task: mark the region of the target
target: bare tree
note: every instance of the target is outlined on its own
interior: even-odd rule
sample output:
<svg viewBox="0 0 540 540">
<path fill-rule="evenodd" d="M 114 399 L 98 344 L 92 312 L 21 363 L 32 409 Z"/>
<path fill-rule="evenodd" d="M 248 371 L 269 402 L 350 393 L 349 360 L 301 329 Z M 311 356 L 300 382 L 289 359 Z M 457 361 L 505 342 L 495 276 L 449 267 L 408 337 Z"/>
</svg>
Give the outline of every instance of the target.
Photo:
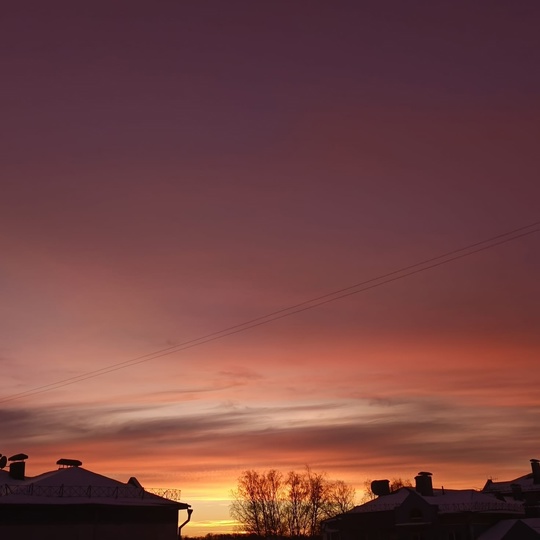
<svg viewBox="0 0 540 540">
<path fill-rule="evenodd" d="M 375 499 L 377 497 L 373 492 L 371 486 L 372 480 L 368 478 L 368 479 L 364 480 L 363 485 L 363 491 L 364 493 L 361 499 L 361 504 L 364 504 L 370 501 Z"/>
<path fill-rule="evenodd" d="M 258 536 L 263 536 L 263 522 L 261 508 L 259 498 L 259 473 L 252 470 L 242 472 L 238 480 L 238 485 L 237 490 L 232 492 L 233 501 L 230 508 L 230 514 L 239 524 L 243 532 L 255 534 Z"/>
<path fill-rule="evenodd" d="M 319 534 L 322 520 L 350 509 L 354 504 L 354 489 L 342 481 L 329 481 L 324 473 L 317 473 L 308 467 L 301 473 L 290 471 L 285 480 L 281 473 L 275 470 L 260 473 L 256 471 L 244 471 L 239 478 L 237 490 L 232 492 L 233 501 L 230 508 L 230 514 L 239 524 L 243 532 L 265 537 L 274 536 L 289 536 L 293 537 L 314 536 Z"/>
<path fill-rule="evenodd" d="M 355 506 L 355 499 L 356 493 L 353 487 L 342 480 L 338 480 L 331 483 L 330 489 L 329 506 L 326 512 L 328 517 L 347 512 Z"/>
<path fill-rule="evenodd" d="M 283 475 L 279 472 L 275 470 L 269 470 L 266 474 L 262 473 L 260 485 L 261 492 L 259 494 L 263 511 L 264 527 L 266 532 L 266 536 L 278 536 L 283 535 L 284 531 L 283 508 L 283 493 L 284 489 L 283 480 Z"/>
<path fill-rule="evenodd" d="M 315 473 L 308 467 L 306 467 L 306 473 L 308 486 L 309 490 L 308 494 L 309 506 L 309 521 L 308 536 L 316 536 L 319 532 L 319 527 L 320 523 L 325 516 L 324 509 L 328 506 L 329 490 L 329 486 L 324 473 Z"/>
<path fill-rule="evenodd" d="M 230 514 L 240 525 L 241 531 L 266 537 L 283 535 L 284 531 L 283 506 L 284 494 L 284 487 L 282 474 L 276 470 L 272 470 L 262 473 L 251 470 L 242 473 L 238 480 L 237 490 L 232 492 L 233 501 L 230 507 Z"/>
<path fill-rule="evenodd" d="M 401 488 L 404 487 L 412 487 L 413 485 L 410 479 L 403 479 L 400 477 L 395 477 L 391 479 L 390 484 L 390 491 L 396 491 Z"/>
<path fill-rule="evenodd" d="M 290 536 L 302 536 L 306 535 L 308 523 L 309 507 L 307 496 L 308 496 L 309 488 L 306 481 L 305 475 L 292 471 L 288 473 L 287 482 L 287 499 L 286 510 L 287 526 Z"/>
</svg>

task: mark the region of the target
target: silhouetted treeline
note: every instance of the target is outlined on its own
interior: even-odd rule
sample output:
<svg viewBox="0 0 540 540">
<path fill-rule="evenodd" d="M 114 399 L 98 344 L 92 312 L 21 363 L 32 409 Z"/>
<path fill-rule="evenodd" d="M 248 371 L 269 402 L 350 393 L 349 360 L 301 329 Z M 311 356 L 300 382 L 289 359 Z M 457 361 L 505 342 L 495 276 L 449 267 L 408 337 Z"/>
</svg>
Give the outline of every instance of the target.
<svg viewBox="0 0 540 540">
<path fill-rule="evenodd" d="M 182 538 L 184 540 L 258 540 L 258 537 L 255 535 L 244 534 L 218 533 L 209 533 L 204 536 L 187 536 L 183 535 Z"/>
<path fill-rule="evenodd" d="M 261 540 L 261 537 L 255 534 L 235 533 L 209 533 L 204 536 L 182 536 L 182 540 Z M 272 537 L 272 540 L 283 540 L 289 538 L 284 536 L 282 537 Z M 312 537 L 308 540 L 314 540 Z"/>
<path fill-rule="evenodd" d="M 354 505 L 355 489 L 340 480 L 329 480 L 324 473 L 316 473 L 308 467 L 302 472 L 291 471 L 285 475 L 274 469 L 264 472 L 258 472 L 253 470 L 245 471 L 239 476 L 237 489 L 232 492 L 233 501 L 230 508 L 230 516 L 237 521 L 242 532 L 266 538 L 293 537 L 315 537 L 319 535 L 321 522 L 325 519 L 350 510 Z"/>
</svg>

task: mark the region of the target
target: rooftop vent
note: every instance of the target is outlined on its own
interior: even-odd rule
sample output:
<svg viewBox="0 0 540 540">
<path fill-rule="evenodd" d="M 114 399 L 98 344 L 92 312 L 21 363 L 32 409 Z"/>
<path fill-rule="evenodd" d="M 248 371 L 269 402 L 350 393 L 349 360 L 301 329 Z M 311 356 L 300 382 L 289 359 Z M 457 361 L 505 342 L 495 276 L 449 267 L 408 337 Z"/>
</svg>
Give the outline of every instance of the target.
<svg viewBox="0 0 540 540">
<path fill-rule="evenodd" d="M 371 482 L 371 490 L 374 495 L 381 496 L 390 495 L 390 484 L 389 480 L 375 480 Z"/>
<path fill-rule="evenodd" d="M 80 467 L 83 463 L 79 460 L 62 458 L 55 463 L 61 467 L 62 468 Z"/>
</svg>

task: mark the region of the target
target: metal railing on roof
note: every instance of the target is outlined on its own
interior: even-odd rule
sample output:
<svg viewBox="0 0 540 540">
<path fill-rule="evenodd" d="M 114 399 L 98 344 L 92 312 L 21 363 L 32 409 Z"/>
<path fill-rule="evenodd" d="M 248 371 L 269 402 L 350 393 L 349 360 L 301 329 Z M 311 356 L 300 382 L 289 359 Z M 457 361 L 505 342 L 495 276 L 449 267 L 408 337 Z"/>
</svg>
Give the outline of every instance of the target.
<svg viewBox="0 0 540 540">
<path fill-rule="evenodd" d="M 177 502 L 181 502 L 181 490 L 174 488 L 145 488 L 145 491 L 158 496 Z"/>
<path fill-rule="evenodd" d="M 136 498 L 144 499 L 146 497 L 158 496 L 170 500 L 177 502 L 181 502 L 181 490 L 172 488 L 151 488 L 143 489 L 133 486 L 74 486 L 70 485 L 48 486 L 29 484 L 21 485 L 5 484 L 0 486 L 0 497 L 5 496 L 29 496 L 42 497 L 109 498 L 118 499 L 127 498 L 131 499 Z"/>
<path fill-rule="evenodd" d="M 464 502 L 442 503 L 436 505 L 440 513 L 475 512 L 524 512 L 523 504 L 518 502 L 506 502 L 495 500 L 489 502 L 485 501 L 472 501 Z M 356 513 L 364 513 L 392 511 L 398 508 L 401 504 L 393 503 L 384 504 L 380 503 L 366 507 L 358 507 L 353 511 Z"/>
</svg>

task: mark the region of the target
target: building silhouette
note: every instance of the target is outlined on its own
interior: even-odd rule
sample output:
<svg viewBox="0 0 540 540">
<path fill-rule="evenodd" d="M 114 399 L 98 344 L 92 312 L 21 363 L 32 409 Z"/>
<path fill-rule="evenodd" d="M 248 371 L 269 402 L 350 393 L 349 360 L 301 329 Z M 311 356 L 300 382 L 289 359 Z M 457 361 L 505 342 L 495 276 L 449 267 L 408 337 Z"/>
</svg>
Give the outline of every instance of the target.
<svg viewBox="0 0 540 540">
<path fill-rule="evenodd" d="M 505 482 L 494 482 L 489 479 L 482 491 L 438 489 L 433 488 L 432 473 L 420 472 L 415 478 L 415 487 L 403 487 L 391 492 L 389 480 L 380 480 L 372 483 L 372 491 L 378 497 L 349 511 L 327 520 L 323 524 L 323 540 L 529 540 L 540 539 L 540 515 L 538 511 L 540 500 L 540 462 L 531 459 L 532 472 L 516 479 Z"/>
<path fill-rule="evenodd" d="M 514 500 L 522 502 L 527 516 L 530 517 L 540 517 L 540 461 L 536 459 L 531 459 L 531 472 L 517 478 L 506 481 L 494 481 L 488 479 L 482 491 L 485 493 L 493 494 L 498 497 L 507 500 Z"/>
<path fill-rule="evenodd" d="M 192 511 L 189 504 L 154 494 L 144 489 L 134 477 L 123 483 L 83 468 L 78 460 L 62 459 L 57 462 L 60 468 L 32 477 L 25 476 L 25 454 L 17 454 L 7 459 L 5 455 L 0 457 L 0 536 L 1 540 L 89 540 L 93 539 L 106 540 L 128 539 L 133 540 L 177 540 L 180 534 L 178 526 L 179 511 L 186 509 L 188 522 Z M 4 470 L 9 460 L 9 470 Z"/>
</svg>

